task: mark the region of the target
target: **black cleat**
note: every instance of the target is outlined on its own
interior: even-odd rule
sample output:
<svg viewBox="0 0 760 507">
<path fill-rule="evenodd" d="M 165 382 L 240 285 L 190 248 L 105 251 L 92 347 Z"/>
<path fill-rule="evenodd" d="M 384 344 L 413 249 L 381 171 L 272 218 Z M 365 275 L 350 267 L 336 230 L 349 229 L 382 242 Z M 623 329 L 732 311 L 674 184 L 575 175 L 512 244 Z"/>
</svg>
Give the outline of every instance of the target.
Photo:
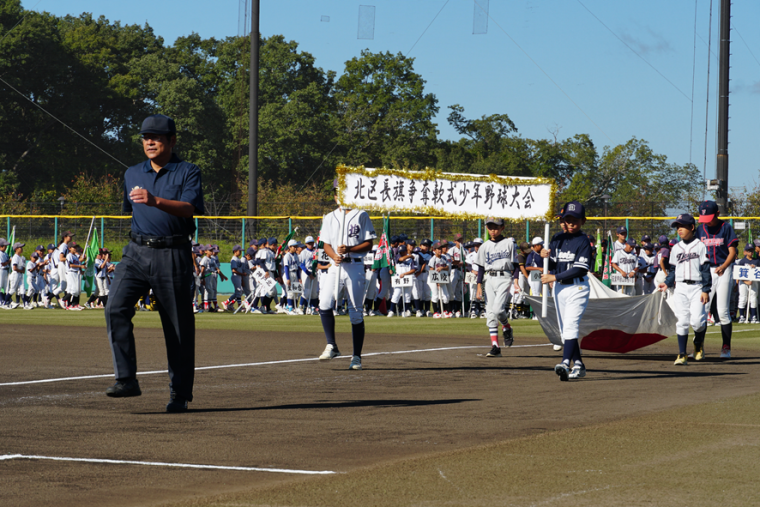
<svg viewBox="0 0 760 507">
<path fill-rule="evenodd" d="M 120 398 L 121 397 L 131 397 L 140 396 L 142 393 L 136 378 L 131 380 L 123 381 L 118 381 L 112 386 L 106 389 L 106 395 L 110 397 Z"/>
<path fill-rule="evenodd" d="M 497 345 L 493 345 L 491 349 L 487 354 L 486 357 L 501 357 L 501 353 L 500 349 Z"/>
</svg>

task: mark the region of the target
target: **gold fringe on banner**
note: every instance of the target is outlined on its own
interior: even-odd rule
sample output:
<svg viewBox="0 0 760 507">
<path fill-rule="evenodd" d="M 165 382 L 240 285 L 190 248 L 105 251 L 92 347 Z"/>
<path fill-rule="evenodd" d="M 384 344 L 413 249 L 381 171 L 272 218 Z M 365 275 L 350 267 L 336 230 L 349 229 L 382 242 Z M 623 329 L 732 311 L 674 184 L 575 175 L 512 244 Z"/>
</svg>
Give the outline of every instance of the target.
<svg viewBox="0 0 760 507">
<path fill-rule="evenodd" d="M 550 203 L 548 212 L 544 215 L 505 220 L 514 223 L 523 222 L 527 220 L 545 220 L 552 221 L 556 214 L 556 199 L 558 188 L 554 180 L 540 177 L 534 178 L 526 178 L 499 176 L 494 174 L 484 175 L 456 173 L 446 173 L 427 167 L 421 171 L 416 171 L 397 169 L 356 167 L 340 165 L 336 169 L 338 177 L 338 190 L 339 200 L 345 189 L 345 178 L 347 174 L 359 174 L 367 177 L 386 176 L 394 176 L 414 180 L 427 181 L 438 180 L 480 182 L 490 182 L 506 186 L 541 186 L 550 185 Z M 486 214 L 458 213 L 450 213 L 433 206 L 424 206 L 410 208 L 400 207 L 391 210 L 381 206 L 362 206 L 362 209 L 371 211 L 411 213 L 429 215 L 444 215 L 440 218 L 467 220 L 484 218 Z M 352 203 L 340 203 L 346 206 Z"/>
</svg>

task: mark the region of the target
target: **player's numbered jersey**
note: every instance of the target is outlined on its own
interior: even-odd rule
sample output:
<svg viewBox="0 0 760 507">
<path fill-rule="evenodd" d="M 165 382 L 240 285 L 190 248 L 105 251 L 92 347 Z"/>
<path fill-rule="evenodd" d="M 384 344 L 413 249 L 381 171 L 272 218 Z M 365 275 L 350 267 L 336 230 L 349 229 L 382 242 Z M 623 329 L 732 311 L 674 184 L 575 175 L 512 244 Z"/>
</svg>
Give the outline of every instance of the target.
<svg viewBox="0 0 760 507">
<path fill-rule="evenodd" d="M 495 242 L 490 239 L 482 244 L 479 248 L 476 260 L 476 264 L 483 267 L 485 271 L 507 271 L 511 273 L 514 269 L 513 259 L 515 258 L 515 243 L 510 239 L 506 238 L 502 238 Z"/>
<path fill-rule="evenodd" d="M 368 215 L 365 211 L 353 209 L 346 212 L 344 217 L 342 216 L 344 212 L 339 208 L 323 217 L 322 227 L 319 234 L 320 240 L 327 244 L 331 245 L 334 250 L 342 244 L 350 247 L 358 245 L 367 241 L 374 240 L 377 236 L 373 226 Z M 343 230 L 341 230 L 341 222 L 343 222 Z"/>
<path fill-rule="evenodd" d="M 288 267 L 289 276 L 294 277 L 298 270 L 298 258 L 296 254 L 288 252 L 283 257 L 283 267 Z"/>
<path fill-rule="evenodd" d="M 572 268 L 578 268 L 586 270 L 590 270 L 590 263 L 592 256 L 592 250 L 589 239 L 586 235 L 579 231 L 575 234 L 563 233 L 555 236 L 549 246 L 550 254 L 550 265 L 554 262 L 554 274 L 560 274 Z"/>
<path fill-rule="evenodd" d="M 708 248 L 698 239 L 694 238 L 691 242 L 687 243 L 681 241 L 672 247 L 669 258 L 670 266 L 675 269 L 675 279 L 676 283 L 684 281 L 694 281 L 698 282 L 701 280 L 700 265 L 710 262 L 708 255 Z"/>
<path fill-rule="evenodd" d="M 73 273 L 75 273 L 79 272 L 80 268 L 73 268 L 72 265 L 78 265 L 80 261 L 77 255 L 73 253 L 69 253 L 67 256 L 67 270 Z"/>
<path fill-rule="evenodd" d="M 718 266 L 723 264 L 729 256 L 729 247 L 736 247 L 738 244 L 738 240 L 731 225 L 720 220 L 718 225 L 714 227 L 709 227 L 705 224 L 701 224 L 697 229 L 697 235 L 706 247 L 711 266 Z"/>
<path fill-rule="evenodd" d="M 627 253 L 623 250 L 619 250 L 613 255 L 612 263 L 617 264 L 621 269 L 627 273 L 631 272 L 638 268 L 639 264 L 639 257 L 633 252 Z"/>
<path fill-rule="evenodd" d="M 417 269 L 417 266 L 415 266 L 414 255 L 403 261 L 398 261 L 396 265 L 396 273 L 400 275 Z"/>
<path fill-rule="evenodd" d="M 429 270 L 434 272 L 439 266 L 443 266 L 445 270 L 451 267 L 449 263 L 444 256 L 438 257 L 433 255 L 428 262 Z"/>
</svg>

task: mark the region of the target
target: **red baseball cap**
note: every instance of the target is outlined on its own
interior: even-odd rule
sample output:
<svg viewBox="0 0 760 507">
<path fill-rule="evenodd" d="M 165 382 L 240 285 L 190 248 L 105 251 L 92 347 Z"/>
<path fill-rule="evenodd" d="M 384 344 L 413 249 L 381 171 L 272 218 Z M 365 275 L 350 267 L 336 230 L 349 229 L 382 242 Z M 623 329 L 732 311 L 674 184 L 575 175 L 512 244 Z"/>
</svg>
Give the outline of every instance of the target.
<svg viewBox="0 0 760 507">
<path fill-rule="evenodd" d="M 719 213 L 719 209 L 717 203 L 714 201 L 705 201 L 699 205 L 699 216 L 698 223 L 708 223 L 712 221 Z"/>
</svg>

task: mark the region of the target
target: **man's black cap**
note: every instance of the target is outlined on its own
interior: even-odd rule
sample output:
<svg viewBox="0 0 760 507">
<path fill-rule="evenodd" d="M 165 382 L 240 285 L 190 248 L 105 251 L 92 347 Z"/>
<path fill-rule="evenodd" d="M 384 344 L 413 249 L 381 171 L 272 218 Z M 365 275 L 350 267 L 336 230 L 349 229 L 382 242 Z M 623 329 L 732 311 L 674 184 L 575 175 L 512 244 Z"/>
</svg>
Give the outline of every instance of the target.
<svg viewBox="0 0 760 507">
<path fill-rule="evenodd" d="M 164 115 L 156 114 L 148 117 L 143 121 L 140 133 L 141 135 L 148 133 L 169 135 L 167 134 L 176 134 L 176 128 L 174 120 Z"/>
</svg>

